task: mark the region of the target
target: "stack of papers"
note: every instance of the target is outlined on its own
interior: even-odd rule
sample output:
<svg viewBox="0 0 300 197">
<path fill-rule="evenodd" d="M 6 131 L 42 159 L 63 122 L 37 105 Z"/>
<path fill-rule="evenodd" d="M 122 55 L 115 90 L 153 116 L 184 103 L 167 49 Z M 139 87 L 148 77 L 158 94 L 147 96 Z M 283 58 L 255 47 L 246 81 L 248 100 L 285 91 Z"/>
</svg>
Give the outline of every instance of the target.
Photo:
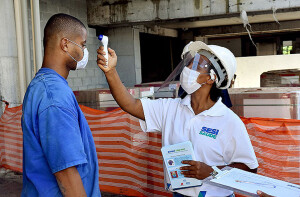
<svg viewBox="0 0 300 197">
<path fill-rule="evenodd" d="M 231 170 L 218 171 L 218 174 L 214 178 L 210 180 L 214 185 L 218 186 L 243 194 L 250 196 L 257 196 L 256 191 L 259 190 L 264 192 L 270 195 L 278 197 L 300 197 L 300 186 L 298 185 L 283 181 L 252 173 L 235 168 L 229 169 Z"/>
</svg>

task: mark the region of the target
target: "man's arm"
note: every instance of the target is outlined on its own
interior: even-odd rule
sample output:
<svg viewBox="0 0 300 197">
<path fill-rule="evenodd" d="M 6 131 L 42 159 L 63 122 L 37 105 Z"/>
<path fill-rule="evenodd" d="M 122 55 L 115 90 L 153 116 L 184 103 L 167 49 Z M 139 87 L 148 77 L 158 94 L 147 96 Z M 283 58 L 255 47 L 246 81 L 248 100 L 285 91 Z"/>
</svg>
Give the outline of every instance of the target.
<svg viewBox="0 0 300 197">
<path fill-rule="evenodd" d="M 85 197 L 87 196 L 85 190 L 80 176 L 78 171 L 76 167 L 73 166 L 73 167 L 68 168 L 61 171 L 57 172 L 54 174 L 55 176 L 61 192 L 62 193 L 64 197 Z"/>
<path fill-rule="evenodd" d="M 98 50 L 97 51 L 98 55 L 97 56 L 97 63 L 100 69 L 104 72 L 112 94 L 114 98 L 118 104 L 123 110 L 136 117 L 140 119 L 145 120 L 144 113 L 141 101 L 138 99 L 133 98 L 122 83 L 118 74 L 115 67 L 116 67 L 117 61 L 117 56 L 114 50 L 108 48 L 109 56 L 108 66 L 106 66 L 105 52 L 103 50 L 103 46 L 100 46 Z"/>
</svg>

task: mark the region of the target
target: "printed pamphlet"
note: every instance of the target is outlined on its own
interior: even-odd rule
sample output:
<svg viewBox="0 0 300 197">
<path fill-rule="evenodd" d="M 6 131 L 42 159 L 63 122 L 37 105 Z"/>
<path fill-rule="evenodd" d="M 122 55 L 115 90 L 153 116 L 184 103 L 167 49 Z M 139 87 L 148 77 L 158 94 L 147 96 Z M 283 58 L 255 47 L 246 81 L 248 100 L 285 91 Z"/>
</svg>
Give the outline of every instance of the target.
<svg viewBox="0 0 300 197">
<path fill-rule="evenodd" d="M 180 167 L 185 166 L 189 166 L 185 164 L 180 163 L 184 160 L 195 160 L 195 157 L 193 147 L 191 141 L 186 141 L 188 142 L 184 142 L 172 145 L 166 146 L 161 149 L 166 168 L 167 171 L 170 179 L 173 190 L 175 190 L 192 187 L 201 186 L 202 184 L 201 180 L 200 180 L 193 178 L 187 178 L 182 174 L 181 173 Z"/>
</svg>

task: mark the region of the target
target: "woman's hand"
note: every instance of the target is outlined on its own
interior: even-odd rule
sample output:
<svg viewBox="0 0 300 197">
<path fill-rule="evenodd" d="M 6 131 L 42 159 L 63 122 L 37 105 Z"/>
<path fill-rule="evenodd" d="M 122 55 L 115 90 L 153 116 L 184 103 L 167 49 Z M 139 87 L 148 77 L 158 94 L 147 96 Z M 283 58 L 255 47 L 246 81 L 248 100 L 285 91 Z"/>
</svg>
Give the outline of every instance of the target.
<svg viewBox="0 0 300 197">
<path fill-rule="evenodd" d="M 191 166 L 184 166 L 180 168 L 180 170 L 185 170 L 180 172 L 185 176 L 183 177 L 195 178 L 201 180 L 202 180 L 208 177 L 213 171 L 212 167 L 202 162 L 198 161 L 189 160 L 185 160 L 181 162 L 184 164 L 187 164 Z"/>
<path fill-rule="evenodd" d="M 97 49 L 98 56 L 97 54 L 97 64 L 101 70 L 105 73 L 106 73 L 111 70 L 115 68 L 117 63 L 117 56 L 114 50 L 109 48 L 108 49 L 108 67 L 107 65 L 107 61 L 105 57 L 103 56 L 105 55 L 104 48 L 105 47 L 101 46 Z"/>
</svg>

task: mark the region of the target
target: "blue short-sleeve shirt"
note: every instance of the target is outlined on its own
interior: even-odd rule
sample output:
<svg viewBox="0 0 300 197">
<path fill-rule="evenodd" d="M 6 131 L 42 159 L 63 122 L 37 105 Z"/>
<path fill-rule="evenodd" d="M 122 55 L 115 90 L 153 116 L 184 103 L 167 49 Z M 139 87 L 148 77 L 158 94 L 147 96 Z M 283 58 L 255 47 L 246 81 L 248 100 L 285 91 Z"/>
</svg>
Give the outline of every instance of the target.
<svg viewBox="0 0 300 197">
<path fill-rule="evenodd" d="M 75 166 L 80 174 L 87 196 L 100 196 L 98 172 L 98 160 L 95 146 L 91 131 L 71 89 L 66 80 L 52 69 L 45 68 L 41 68 L 29 85 L 24 98 L 23 105 L 22 127 L 23 133 L 23 185 L 22 196 L 62 196 L 54 174 L 55 173 L 70 167 Z"/>
</svg>

